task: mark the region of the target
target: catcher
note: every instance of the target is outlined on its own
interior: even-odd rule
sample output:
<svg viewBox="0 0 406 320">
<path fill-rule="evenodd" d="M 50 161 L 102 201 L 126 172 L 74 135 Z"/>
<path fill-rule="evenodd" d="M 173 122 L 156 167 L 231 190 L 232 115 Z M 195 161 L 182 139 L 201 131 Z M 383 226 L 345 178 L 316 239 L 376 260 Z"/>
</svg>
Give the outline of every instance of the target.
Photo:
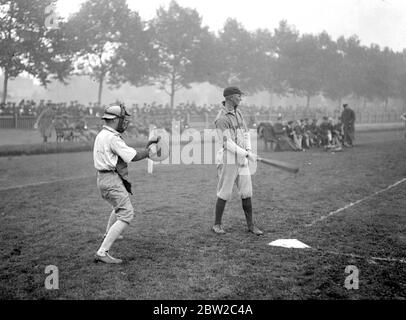
<svg viewBox="0 0 406 320">
<path fill-rule="evenodd" d="M 125 143 L 121 135 L 127 128 L 129 124 L 129 114 L 124 105 L 113 105 L 106 108 L 102 117 L 105 121 L 105 125 L 95 138 L 93 153 L 94 165 L 97 171 L 97 185 L 102 197 L 112 206 L 113 210 L 110 216 L 107 227 L 105 237 L 95 256 L 95 262 L 101 262 L 113 264 L 117 264 L 123 261 L 112 257 L 109 253 L 110 248 L 128 226 L 134 217 L 134 210 L 130 200 L 129 194 L 132 194 L 131 188 L 131 184 L 128 179 L 128 169 L 127 164 L 133 161 L 138 161 L 154 155 L 159 147 L 160 137 L 150 139 L 145 148 L 136 150 Z"/>
</svg>

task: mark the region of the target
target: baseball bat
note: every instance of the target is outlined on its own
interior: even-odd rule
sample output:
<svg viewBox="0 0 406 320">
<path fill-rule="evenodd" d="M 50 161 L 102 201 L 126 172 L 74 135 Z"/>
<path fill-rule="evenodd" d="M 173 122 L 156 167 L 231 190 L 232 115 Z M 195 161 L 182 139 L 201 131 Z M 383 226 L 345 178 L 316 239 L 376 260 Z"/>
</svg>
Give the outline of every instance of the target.
<svg viewBox="0 0 406 320">
<path fill-rule="evenodd" d="M 273 166 L 279 169 L 292 173 L 296 173 L 299 171 L 299 167 L 296 166 L 286 162 L 275 160 L 267 159 L 258 157 L 257 160 L 258 161 L 268 165 Z"/>
</svg>

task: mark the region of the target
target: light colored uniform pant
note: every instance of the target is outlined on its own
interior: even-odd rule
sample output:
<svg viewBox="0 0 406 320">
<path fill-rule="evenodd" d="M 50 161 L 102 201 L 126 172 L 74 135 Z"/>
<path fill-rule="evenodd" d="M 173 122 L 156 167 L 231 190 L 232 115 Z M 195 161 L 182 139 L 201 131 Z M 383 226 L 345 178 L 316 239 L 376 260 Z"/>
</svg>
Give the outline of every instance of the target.
<svg viewBox="0 0 406 320">
<path fill-rule="evenodd" d="M 129 194 L 125 188 L 122 181 L 120 177 L 117 173 L 113 172 L 109 172 L 103 173 L 98 172 L 97 177 L 97 185 L 103 199 L 105 199 L 112 207 L 115 211 L 118 220 L 123 221 L 129 224 L 134 216 L 134 210 L 130 200 Z"/>
<path fill-rule="evenodd" d="M 243 166 L 236 164 L 218 164 L 217 167 L 218 182 L 217 189 L 217 197 L 222 199 L 226 201 L 231 199 L 234 184 L 236 184 L 239 196 L 243 199 L 252 197 L 252 185 L 251 176 L 249 168 L 247 164 Z"/>
</svg>

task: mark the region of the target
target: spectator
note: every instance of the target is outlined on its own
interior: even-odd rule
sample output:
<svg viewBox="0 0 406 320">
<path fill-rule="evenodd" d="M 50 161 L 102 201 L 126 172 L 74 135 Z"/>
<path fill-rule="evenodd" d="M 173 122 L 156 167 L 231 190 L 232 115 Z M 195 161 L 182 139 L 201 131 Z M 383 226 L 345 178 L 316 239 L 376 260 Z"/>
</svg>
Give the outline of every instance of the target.
<svg viewBox="0 0 406 320">
<path fill-rule="evenodd" d="M 354 137 L 355 131 L 355 115 L 354 111 L 350 108 L 349 109 L 348 104 L 343 104 L 343 108 L 344 110 L 342 111 L 341 118 L 343 123 L 344 139 L 344 146 L 349 147 L 353 147 L 353 143 L 355 136 Z"/>
</svg>

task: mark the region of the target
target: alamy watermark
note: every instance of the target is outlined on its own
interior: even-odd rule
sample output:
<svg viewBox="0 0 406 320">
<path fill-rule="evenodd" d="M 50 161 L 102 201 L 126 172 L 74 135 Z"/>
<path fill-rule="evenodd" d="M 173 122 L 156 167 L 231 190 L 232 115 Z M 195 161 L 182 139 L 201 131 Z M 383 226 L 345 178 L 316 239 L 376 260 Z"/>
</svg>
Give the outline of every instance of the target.
<svg viewBox="0 0 406 320">
<path fill-rule="evenodd" d="M 58 290 L 59 288 L 59 270 L 57 266 L 53 265 L 47 265 L 45 269 L 45 274 L 49 274 L 45 279 L 44 285 L 47 290 Z"/>
<path fill-rule="evenodd" d="M 349 290 L 353 290 L 351 289 L 358 290 L 359 288 L 359 270 L 356 266 L 352 265 L 348 265 L 345 269 L 345 273 L 348 274 L 349 274 L 346 278 L 344 283 L 344 287 Z"/>
<path fill-rule="evenodd" d="M 50 30 L 58 29 L 59 27 L 59 23 L 60 17 L 56 9 L 56 4 L 54 3 L 52 3 L 45 8 L 45 20 L 44 24 L 47 29 L 52 29 Z"/>
<path fill-rule="evenodd" d="M 211 129 L 197 130 L 193 128 L 185 129 L 181 134 L 180 129 L 180 123 L 173 120 L 171 133 L 163 129 L 154 129 L 153 136 L 160 136 L 163 141 L 169 145 L 170 153 L 168 158 L 160 162 L 160 164 L 182 164 L 186 165 L 193 164 L 203 164 L 207 165 L 216 164 L 235 164 L 249 169 L 249 171 L 243 169 L 240 174 L 255 174 L 257 166 L 256 161 L 250 161 L 245 157 L 246 149 L 250 149 L 253 154 L 257 154 L 257 130 L 251 129 L 247 132 L 236 139 L 232 132 L 227 130 L 223 131 L 216 129 Z M 234 148 L 234 149 L 226 147 L 227 142 L 223 139 L 227 136 Z"/>
</svg>

